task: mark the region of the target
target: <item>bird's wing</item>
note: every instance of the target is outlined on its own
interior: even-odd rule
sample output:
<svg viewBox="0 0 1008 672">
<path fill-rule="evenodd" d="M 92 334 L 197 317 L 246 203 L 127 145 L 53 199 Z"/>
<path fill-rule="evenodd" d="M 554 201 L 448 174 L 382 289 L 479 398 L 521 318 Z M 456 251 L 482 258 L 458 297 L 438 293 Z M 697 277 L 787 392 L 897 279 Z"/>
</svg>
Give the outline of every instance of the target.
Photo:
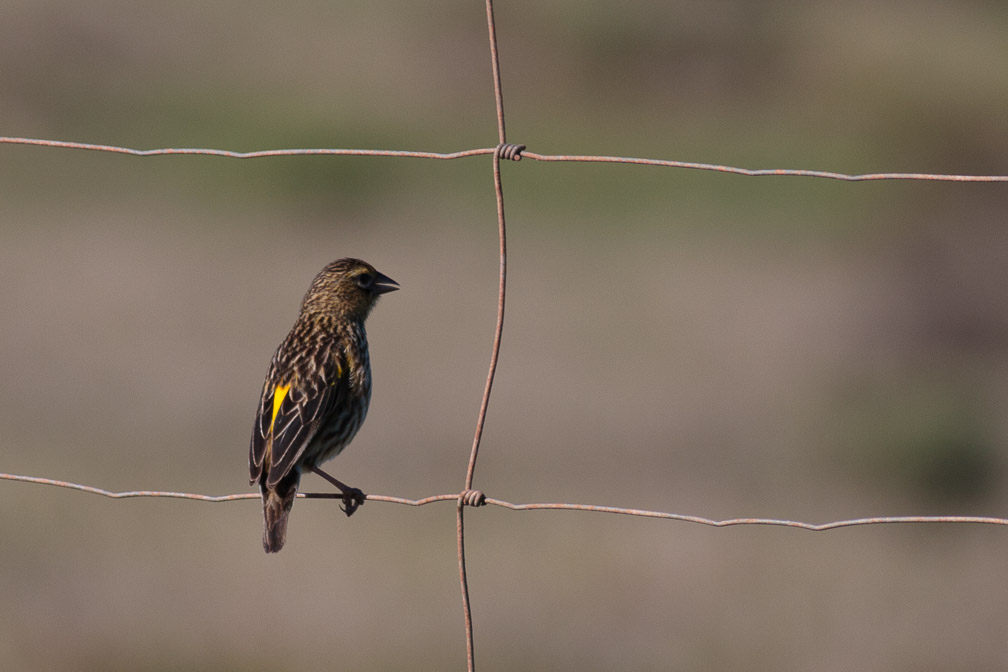
<svg viewBox="0 0 1008 672">
<path fill-rule="evenodd" d="M 310 378 L 303 373 L 289 381 L 269 374 L 263 390 L 250 446 L 250 483 L 260 482 L 270 487 L 286 476 L 301 457 L 326 417 L 345 395 L 346 383 L 343 375 L 344 369 L 333 357 L 321 357 L 321 366 L 314 371 Z"/>
</svg>

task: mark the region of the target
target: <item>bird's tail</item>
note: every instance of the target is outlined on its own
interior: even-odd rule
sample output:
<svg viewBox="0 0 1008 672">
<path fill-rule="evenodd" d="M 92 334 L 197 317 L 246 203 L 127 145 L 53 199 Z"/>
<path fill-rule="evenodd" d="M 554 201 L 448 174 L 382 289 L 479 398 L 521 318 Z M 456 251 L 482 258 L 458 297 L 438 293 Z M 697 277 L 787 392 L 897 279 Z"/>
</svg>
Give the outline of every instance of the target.
<svg viewBox="0 0 1008 672">
<path fill-rule="evenodd" d="M 299 474 L 293 473 L 283 479 L 273 488 L 261 487 L 262 492 L 264 511 L 264 525 L 263 546 L 266 553 L 275 553 L 281 550 L 285 542 L 288 518 L 297 493 Z"/>
</svg>

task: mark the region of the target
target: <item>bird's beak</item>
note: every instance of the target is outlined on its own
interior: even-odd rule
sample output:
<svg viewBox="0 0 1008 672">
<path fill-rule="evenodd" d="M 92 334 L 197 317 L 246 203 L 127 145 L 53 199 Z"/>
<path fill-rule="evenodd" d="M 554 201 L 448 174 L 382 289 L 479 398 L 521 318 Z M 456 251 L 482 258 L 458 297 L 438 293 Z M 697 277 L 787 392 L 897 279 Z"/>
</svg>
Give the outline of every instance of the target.
<svg viewBox="0 0 1008 672">
<path fill-rule="evenodd" d="M 373 286 L 373 294 L 382 294 L 398 290 L 399 288 L 398 283 L 389 277 L 379 272 L 377 272 Z"/>
</svg>

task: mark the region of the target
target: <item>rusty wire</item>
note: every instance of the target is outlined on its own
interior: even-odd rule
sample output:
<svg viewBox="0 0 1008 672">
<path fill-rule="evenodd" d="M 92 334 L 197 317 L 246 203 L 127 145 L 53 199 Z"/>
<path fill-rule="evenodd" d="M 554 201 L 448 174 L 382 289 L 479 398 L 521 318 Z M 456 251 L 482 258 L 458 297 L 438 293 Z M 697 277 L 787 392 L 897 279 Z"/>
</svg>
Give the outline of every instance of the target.
<svg viewBox="0 0 1008 672">
<path fill-rule="evenodd" d="M 62 141 L 19 137 L 8 137 L 0 136 L 0 144 L 26 145 L 116 153 L 142 157 L 173 155 L 200 155 L 229 158 L 246 159 L 288 156 L 364 156 L 450 160 L 494 153 L 495 148 L 479 148 L 447 153 L 399 150 L 332 148 L 297 148 L 264 150 L 243 152 L 210 148 L 159 148 L 143 150 L 112 145 Z"/>
<path fill-rule="evenodd" d="M 870 181 L 893 180 L 925 181 L 976 182 L 986 183 L 993 182 L 1008 182 L 1008 175 L 973 175 L 883 172 L 859 174 L 848 174 L 831 171 L 800 169 L 752 169 L 716 164 L 633 157 L 586 155 L 550 155 L 524 151 L 522 156 L 538 161 L 549 162 L 580 162 L 629 164 L 709 171 L 755 177 L 775 176 L 780 177 L 806 177 L 847 181 Z"/>
<path fill-rule="evenodd" d="M 509 145 L 511 152 L 518 151 L 511 155 L 501 155 L 505 159 L 519 160 L 523 157 L 542 162 L 571 162 L 624 164 L 706 171 L 753 177 L 802 177 L 855 182 L 868 181 L 928 181 L 990 183 L 1008 183 L 1008 175 L 984 175 L 884 172 L 853 174 L 822 170 L 777 168 L 751 169 L 727 165 L 664 159 L 601 155 L 577 155 L 543 154 L 526 150 L 523 145 Z M 263 150 L 243 152 L 210 148 L 159 148 L 144 150 L 119 146 L 32 138 L 0 136 L 0 144 L 25 145 L 115 153 L 144 157 L 172 155 L 199 155 L 228 158 L 247 159 L 289 156 L 360 156 L 451 160 L 495 154 L 497 147 L 469 149 L 451 152 L 340 148 L 298 148 Z"/>
<path fill-rule="evenodd" d="M 486 497 L 480 492 L 472 489 L 476 463 L 500 352 L 505 312 L 507 264 L 506 228 L 500 163 L 503 152 L 508 152 L 508 157 L 516 161 L 520 158 L 506 142 L 505 122 L 499 57 L 492 0 L 485 1 L 489 44 L 498 128 L 499 143 L 492 156 L 493 179 L 497 209 L 499 256 L 498 295 L 495 329 L 488 372 L 474 433 L 474 437 L 467 468 L 464 489 L 458 496 L 456 510 L 457 554 L 465 629 L 468 672 L 475 672 L 474 639 L 471 604 L 468 587 L 465 548 L 464 525 L 464 510 L 466 506 L 483 506 Z"/>
<path fill-rule="evenodd" d="M 736 526 L 755 525 L 783 527 L 812 531 L 825 531 L 858 526 L 896 524 L 974 524 L 1008 526 L 1008 519 L 983 516 L 879 516 L 814 523 L 784 519 L 760 518 L 737 518 L 716 520 L 698 516 L 650 510 L 564 502 L 518 504 L 485 496 L 481 501 L 486 505 L 499 507 L 515 511 L 558 510 L 613 514 L 684 522 L 719 528 Z M 211 495 L 181 492 L 140 490 L 118 492 L 76 483 L 47 478 L 0 473 L 0 480 L 6 480 L 65 488 L 115 499 L 138 498 L 159 498 L 182 499 L 213 503 L 262 499 L 258 493 L 243 493 L 224 495 Z M 417 507 L 440 502 L 454 501 L 483 494 L 469 489 L 461 493 L 439 494 L 416 499 L 388 495 L 368 494 L 365 500 Z M 307 499 L 342 499 L 343 494 L 334 492 L 314 493 L 298 493 L 297 497 Z M 479 505 L 477 501 L 468 501 L 467 505 Z"/>
</svg>

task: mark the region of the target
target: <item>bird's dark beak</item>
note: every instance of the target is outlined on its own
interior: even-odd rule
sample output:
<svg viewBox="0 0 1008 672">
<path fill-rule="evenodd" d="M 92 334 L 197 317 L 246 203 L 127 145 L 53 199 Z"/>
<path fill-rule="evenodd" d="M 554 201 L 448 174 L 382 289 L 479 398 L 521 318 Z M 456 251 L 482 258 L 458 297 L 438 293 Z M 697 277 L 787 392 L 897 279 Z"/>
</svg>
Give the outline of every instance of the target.
<svg viewBox="0 0 1008 672">
<path fill-rule="evenodd" d="M 398 283 L 389 277 L 377 271 L 376 274 L 372 290 L 374 294 L 382 294 L 398 290 L 399 288 Z"/>
</svg>

